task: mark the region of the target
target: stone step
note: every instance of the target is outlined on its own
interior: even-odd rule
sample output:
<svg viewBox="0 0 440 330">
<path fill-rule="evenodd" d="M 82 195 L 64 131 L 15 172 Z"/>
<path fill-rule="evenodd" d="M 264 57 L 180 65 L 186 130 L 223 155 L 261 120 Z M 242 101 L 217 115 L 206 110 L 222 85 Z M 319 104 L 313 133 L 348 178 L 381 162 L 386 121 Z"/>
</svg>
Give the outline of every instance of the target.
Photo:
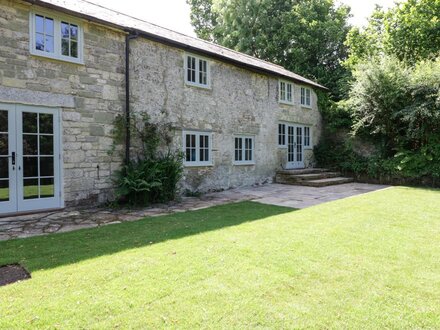
<svg viewBox="0 0 440 330">
<path fill-rule="evenodd" d="M 296 181 L 316 180 L 319 179 L 332 178 L 341 176 L 341 173 L 337 172 L 318 172 L 320 173 L 300 174 L 287 174 L 281 173 L 277 174 L 277 177 L 282 180 L 286 180 L 286 179 L 293 182 Z"/>
<path fill-rule="evenodd" d="M 332 185 L 336 185 L 353 182 L 354 180 L 353 178 L 343 177 L 334 177 L 332 178 L 328 178 L 315 180 L 311 180 L 298 182 L 296 184 L 305 186 L 318 187 L 323 187 Z"/>
<path fill-rule="evenodd" d="M 313 174 L 317 173 L 328 172 L 328 170 L 323 168 L 306 168 L 304 169 L 290 169 L 278 170 L 277 173 L 278 174 L 300 175 L 305 174 Z"/>
</svg>

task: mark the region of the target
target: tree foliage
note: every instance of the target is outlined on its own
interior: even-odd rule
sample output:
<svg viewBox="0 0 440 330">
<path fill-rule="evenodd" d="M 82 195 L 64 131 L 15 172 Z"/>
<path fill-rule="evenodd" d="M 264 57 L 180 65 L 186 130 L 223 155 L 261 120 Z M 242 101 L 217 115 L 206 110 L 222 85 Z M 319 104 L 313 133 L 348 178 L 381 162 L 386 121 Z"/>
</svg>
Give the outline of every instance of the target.
<svg viewBox="0 0 440 330">
<path fill-rule="evenodd" d="M 346 63 L 349 67 L 353 68 L 357 63 L 385 55 L 391 55 L 406 63 L 413 65 L 419 61 L 425 59 L 432 59 L 438 56 L 440 52 L 440 0 L 407 0 L 386 11 L 378 6 L 370 18 L 367 27 L 363 29 L 353 28 L 348 35 L 346 43 L 349 49 L 349 57 Z"/>
<path fill-rule="evenodd" d="M 347 76 L 347 70 L 340 65 L 347 55 L 347 50 L 344 42 L 350 27 L 347 22 L 349 15 L 349 9 L 345 6 L 336 6 L 334 0 L 187 0 L 191 7 L 191 12 L 192 23 L 199 37 L 248 54 L 280 65 L 290 70 L 317 81 L 331 89 L 336 98 L 341 98 L 344 84 Z"/>
</svg>

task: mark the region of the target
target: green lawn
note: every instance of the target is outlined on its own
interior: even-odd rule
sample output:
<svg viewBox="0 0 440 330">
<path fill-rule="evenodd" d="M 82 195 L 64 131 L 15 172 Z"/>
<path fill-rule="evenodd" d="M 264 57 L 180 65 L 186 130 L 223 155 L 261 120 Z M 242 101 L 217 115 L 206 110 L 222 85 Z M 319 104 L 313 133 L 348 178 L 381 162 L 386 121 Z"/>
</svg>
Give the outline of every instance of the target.
<svg viewBox="0 0 440 330">
<path fill-rule="evenodd" d="M 247 202 L 87 230 L 0 243 L 0 264 L 20 261 L 32 272 L 32 280 L 0 288 L 0 328 L 13 329 L 55 328 L 66 329 L 160 328 L 215 328 L 232 329 L 255 328 L 358 328 L 369 329 L 440 328 L 440 191 L 406 188 L 393 188 L 296 211 L 289 209 Z"/>
<path fill-rule="evenodd" d="M 48 197 L 46 196 L 52 197 L 54 193 L 54 186 L 52 185 L 41 185 L 40 188 L 41 198 Z M 24 189 L 24 196 L 38 196 L 39 191 L 38 190 L 39 186 L 25 186 Z M 7 201 L 9 200 L 9 188 L 1 188 L 0 191 L 0 200 Z"/>
</svg>

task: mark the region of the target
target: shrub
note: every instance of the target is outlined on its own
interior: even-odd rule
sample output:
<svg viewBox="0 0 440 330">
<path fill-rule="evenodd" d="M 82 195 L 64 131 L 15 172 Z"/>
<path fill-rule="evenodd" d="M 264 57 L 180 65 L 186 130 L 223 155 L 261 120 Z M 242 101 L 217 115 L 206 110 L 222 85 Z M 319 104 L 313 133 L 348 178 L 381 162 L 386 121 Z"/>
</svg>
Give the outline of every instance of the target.
<svg viewBox="0 0 440 330">
<path fill-rule="evenodd" d="M 393 58 L 384 57 L 379 63 L 370 62 L 358 65 L 354 75 L 355 80 L 352 86 L 349 100 L 340 102 L 326 109 L 323 113 L 324 121 L 328 121 L 324 135 L 320 143 L 314 150 L 318 166 L 331 167 L 346 172 L 375 179 L 387 178 L 392 179 L 411 179 L 411 182 L 425 182 L 440 178 L 440 60 L 421 62 L 413 67 L 405 65 Z M 373 143 L 376 151 L 367 155 L 354 146 L 353 140 Z M 351 131 L 344 128 L 344 115 L 351 112 L 353 123 Z"/>
<path fill-rule="evenodd" d="M 178 184 L 182 176 L 183 169 L 181 152 L 171 150 L 170 145 L 172 140 L 170 134 L 171 126 L 167 124 L 161 124 L 151 123 L 148 114 L 133 114 L 131 119 L 130 128 L 134 157 L 116 173 L 115 177 L 116 189 L 116 194 L 119 200 L 124 200 L 131 204 L 138 205 L 145 205 L 157 202 L 167 202 L 175 199 L 178 192 Z M 125 138 L 125 121 L 119 117 L 115 121 L 115 126 L 114 135 L 115 143 L 121 143 Z"/>
<path fill-rule="evenodd" d="M 177 186 L 182 174 L 182 164 L 180 155 L 169 152 L 167 154 L 152 158 L 148 158 L 131 162 L 116 173 L 116 179 L 117 186 L 116 193 L 118 197 L 124 197 L 129 203 L 137 205 L 144 205 L 157 202 L 166 202 L 175 199 L 177 192 Z"/>
</svg>

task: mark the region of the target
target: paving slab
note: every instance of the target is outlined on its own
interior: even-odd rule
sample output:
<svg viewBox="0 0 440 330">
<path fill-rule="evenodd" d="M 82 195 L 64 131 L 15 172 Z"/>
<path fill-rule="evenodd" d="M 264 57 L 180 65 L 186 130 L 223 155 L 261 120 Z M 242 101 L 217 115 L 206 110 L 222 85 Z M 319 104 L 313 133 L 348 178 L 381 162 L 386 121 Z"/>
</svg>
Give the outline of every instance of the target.
<svg viewBox="0 0 440 330">
<path fill-rule="evenodd" d="M 218 205 L 242 201 L 253 201 L 265 204 L 282 206 L 299 209 L 309 207 L 323 203 L 378 190 L 387 188 L 389 186 L 355 183 L 347 183 L 342 185 L 322 187 L 318 188 L 314 187 L 271 184 L 237 188 L 224 191 L 205 194 L 199 197 L 183 197 L 180 201 L 167 204 L 159 204 L 145 208 L 127 209 L 94 208 L 68 209 L 55 212 L 38 213 L 22 216 L 17 216 L 0 218 L 0 241 L 5 240 L 72 231 L 80 229 L 96 227 L 130 221 L 135 221 L 147 217 L 154 217 L 168 214 L 202 209 Z"/>
</svg>

